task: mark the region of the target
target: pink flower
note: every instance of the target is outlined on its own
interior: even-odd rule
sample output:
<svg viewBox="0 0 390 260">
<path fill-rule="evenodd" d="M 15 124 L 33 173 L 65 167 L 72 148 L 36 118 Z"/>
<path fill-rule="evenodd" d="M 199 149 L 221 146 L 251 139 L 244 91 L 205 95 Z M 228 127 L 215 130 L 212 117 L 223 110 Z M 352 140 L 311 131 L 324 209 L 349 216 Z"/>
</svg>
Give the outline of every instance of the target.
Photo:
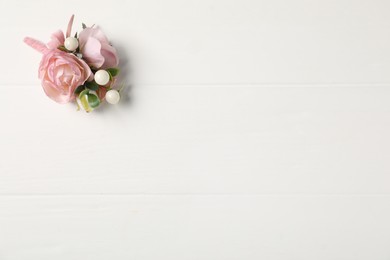
<svg viewBox="0 0 390 260">
<path fill-rule="evenodd" d="M 64 38 L 64 33 L 60 30 L 57 31 L 51 35 L 51 40 L 47 43 L 47 47 L 52 50 L 57 49 L 59 46 L 64 45 L 65 37 Z"/>
<path fill-rule="evenodd" d="M 91 70 L 87 64 L 82 60 L 71 54 L 57 50 L 49 50 L 44 53 L 39 69 L 39 77 L 42 81 L 42 86 L 48 97 L 59 103 L 67 103 L 74 100 L 76 96 L 75 96 L 74 92 L 77 87 L 84 84 L 90 77 L 93 77 Z"/>
<path fill-rule="evenodd" d="M 79 36 L 79 48 L 83 56 L 83 60 L 79 58 L 74 54 L 59 50 L 58 47 L 64 45 L 65 37 L 70 37 L 74 16 L 72 15 L 69 21 L 66 34 L 59 30 L 52 34 L 50 42 L 46 44 L 29 37 L 24 38 L 25 43 L 33 48 L 43 54 L 39 69 L 39 78 L 41 79 L 43 88 L 48 97 L 59 103 L 66 103 L 75 100 L 76 96 L 74 92 L 78 86 L 82 85 L 87 81 L 92 81 L 94 76 L 91 70 L 90 66 L 95 69 L 117 67 L 118 65 L 118 57 L 115 48 L 111 46 L 106 37 L 100 29 L 96 28 L 87 28 L 82 31 Z M 101 86 L 97 91 L 99 98 L 103 101 L 107 89 Z"/>
<path fill-rule="evenodd" d="M 47 44 L 48 49 L 54 50 L 55 49 L 64 44 L 65 38 L 64 33 L 60 30 L 57 31 L 51 35 L 51 40 Z M 66 35 L 66 37 L 69 37 L 71 34 L 72 24 L 73 26 L 74 15 L 72 15 L 68 23 Z"/>
<path fill-rule="evenodd" d="M 80 50 L 83 56 L 83 57 L 90 66 L 96 69 L 104 69 L 118 66 L 119 59 L 115 48 L 111 46 L 107 38 L 102 31 L 98 28 L 87 28 L 80 32 L 79 37 L 79 42 Z"/>
</svg>

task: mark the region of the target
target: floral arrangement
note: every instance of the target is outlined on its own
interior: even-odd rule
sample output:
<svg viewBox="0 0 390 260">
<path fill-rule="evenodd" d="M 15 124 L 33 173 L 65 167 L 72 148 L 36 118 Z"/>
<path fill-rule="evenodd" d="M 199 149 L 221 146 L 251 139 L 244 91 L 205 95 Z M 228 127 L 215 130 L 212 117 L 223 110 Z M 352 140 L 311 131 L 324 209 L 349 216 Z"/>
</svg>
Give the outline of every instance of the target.
<svg viewBox="0 0 390 260">
<path fill-rule="evenodd" d="M 114 89 L 116 78 L 119 72 L 118 65 L 119 61 L 116 49 L 112 46 L 103 32 L 95 26 L 89 27 L 82 23 L 82 31 L 71 36 L 74 15 L 72 15 L 68 24 L 66 34 L 59 30 L 52 34 L 50 41 L 46 44 L 27 36 L 23 41 L 28 45 L 43 54 L 42 59 L 40 63 L 38 75 L 41 81 L 44 91 L 48 97 L 57 102 L 62 104 L 72 102 L 76 102 L 78 108 L 82 107 L 86 112 L 90 112 L 97 108 L 105 100 L 111 104 L 117 104 L 120 99 L 120 90 Z"/>
</svg>

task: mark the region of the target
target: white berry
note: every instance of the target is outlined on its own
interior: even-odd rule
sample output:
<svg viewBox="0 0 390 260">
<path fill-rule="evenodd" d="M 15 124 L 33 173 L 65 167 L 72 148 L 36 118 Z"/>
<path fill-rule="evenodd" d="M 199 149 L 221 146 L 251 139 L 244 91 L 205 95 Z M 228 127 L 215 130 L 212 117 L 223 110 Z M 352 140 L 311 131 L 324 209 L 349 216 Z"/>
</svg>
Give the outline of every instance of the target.
<svg viewBox="0 0 390 260">
<path fill-rule="evenodd" d="M 116 104 L 118 103 L 120 99 L 120 95 L 118 91 L 116 90 L 111 90 L 107 91 L 107 92 L 105 96 L 106 101 L 111 104 Z"/>
<path fill-rule="evenodd" d="M 69 37 L 65 39 L 64 45 L 67 50 L 72 51 L 76 50 L 78 48 L 79 44 L 77 39 L 73 37 Z"/>
<path fill-rule="evenodd" d="M 103 70 L 100 70 L 96 72 L 94 76 L 94 79 L 97 84 L 103 86 L 107 84 L 109 82 L 110 78 L 110 77 L 107 71 Z"/>
</svg>

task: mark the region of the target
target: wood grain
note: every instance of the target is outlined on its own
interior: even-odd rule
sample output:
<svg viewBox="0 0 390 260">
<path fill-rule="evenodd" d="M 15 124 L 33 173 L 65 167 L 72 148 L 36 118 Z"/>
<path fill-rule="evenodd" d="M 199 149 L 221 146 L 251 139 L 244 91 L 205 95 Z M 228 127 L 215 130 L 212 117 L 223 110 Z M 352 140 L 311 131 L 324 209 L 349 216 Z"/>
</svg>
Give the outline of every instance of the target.
<svg viewBox="0 0 390 260">
<path fill-rule="evenodd" d="M 59 106 L 44 96 L 39 86 L 18 87 L 18 103 L 11 99 L 1 98 L 3 108 L 0 112 L 3 124 L 0 130 L 0 145 L 2 153 L 0 168 L 0 194 L 32 193 L 36 194 L 125 193 L 231 193 L 235 194 L 292 193 L 354 193 L 365 194 L 390 193 L 388 164 L 390 141 L 389 95 L 390 87 L 341 87 L 209 86 L 154 86 L 134 88 L 129 94 L 129 100 L 116 107 L 103 107 L 91 114 L 76 111 L 72 105 Z M 33 101 L 37 103 L 26 109 L 20 109 L 21 104 L 28 104 Z"/>
<path fill-rule="evenodd" d="M 172 0 L 62 1 L 58 2 L 13 0 L 0 2 L 1 61 L 0 70 L 0 260 L 84 260 L 88 259 L 247 260 L 368 260 L 388 260 L 390 237 L 390 167 L 390 73 L 390 2 L 386 0 Z M 71 105 L 59 106 L 44 95 L 36 75 L 40 56 L 23 44 L 22 39 L 28 35 L 47 42 L 51 33 L 66 26 L 68 19 L 74 12 L 76 16 L 75 29 L 80 29 L 81 22 L 100 25 L 117 49 L 121 58 L 122 80 L 128 86 L 118 106 L 105 106 L 91 114 L 79 112 Z"/>
<path fill-rule="evenodd" d="M 156 255 L 163 259 L 257 259 L 265 257 L 271 260 L 283 259 L 356 260 L 377 259 L 384 260 L 390 257 L 387 245 L 390 241 L 390 200 L 389 196 L 228 196 L 148 196 L 25 196 L 0 197 L 0 207 L 3 212 L 0 216 L 0 259 L 15 260 L 52 259 L 65 260 L 70 258 L 76 260 L 88 259 L 92 256 L 97 260 L 110 258 L 123 259 L 156 259 Z"/>
<path fill-rule="evenodd" d="M 390 41 L 388 11 L 390 7 L 390 2 L 385 0 L 310 0 L 240 0 L 169 0 L 163 1 L 155 0 L 129 1 L 121 0 L 108 4 L 104 1 L 88 1 L 68 0 L 51 5 L 45 0 L 25 1 L 0 1 L 0 35 L 7 35 L 7 41 L 1 41 L 2 49 L 13 50 L 2 53 L 1 71 L 0 80 L 1 84 L 35 84 L 37 67 L 40 56 L 22 43 L 24 36 L 33 36 L 44 41 L 50 40 L 50 34 L 59 29 L 65 30 L 70 15 L 76 11 L 75 29 L 81 30 L 81 22 L 100 25 L 120 51 L 123 66 L 132 70 L 132 80 L 138 84 L 248 84 L 271 83 L 308 83 L 312 84 L 355 83 L 390 83 Z"/>
</svg>

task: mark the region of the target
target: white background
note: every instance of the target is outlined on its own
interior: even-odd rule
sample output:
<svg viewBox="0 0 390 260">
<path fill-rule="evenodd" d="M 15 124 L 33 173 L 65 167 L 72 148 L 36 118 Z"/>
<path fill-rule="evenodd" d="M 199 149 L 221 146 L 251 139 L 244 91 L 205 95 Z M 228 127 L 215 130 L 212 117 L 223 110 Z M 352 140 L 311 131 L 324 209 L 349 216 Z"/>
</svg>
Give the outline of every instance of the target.
<svg viewBox="0 0 390 260">
<path fill-rule="evenodd" d="M 35 1 L 0 0 L 0 91 L 0 260 L 87 260 L 125 259 L 154 260 L 220 259 L 379 260 L 390 260 L 390 2 L 386 0 L 160 0 L 107 1 L 99 0 Z M 121 54 L 122 79 L 129 85 L 119 106 L 105 106 L 90 114 L 76 111 L 73 105 L 58 105 L 45 96 L 36 74 L 41 55 L 22 43 L 23 37 L 30 36 L 46 41 L 56 29 L 65 29 L 69 18 L 73 12 L 76 16 L 74 31 L 81 28 L 81 22 L 100 25 Z"/>
</svg>

